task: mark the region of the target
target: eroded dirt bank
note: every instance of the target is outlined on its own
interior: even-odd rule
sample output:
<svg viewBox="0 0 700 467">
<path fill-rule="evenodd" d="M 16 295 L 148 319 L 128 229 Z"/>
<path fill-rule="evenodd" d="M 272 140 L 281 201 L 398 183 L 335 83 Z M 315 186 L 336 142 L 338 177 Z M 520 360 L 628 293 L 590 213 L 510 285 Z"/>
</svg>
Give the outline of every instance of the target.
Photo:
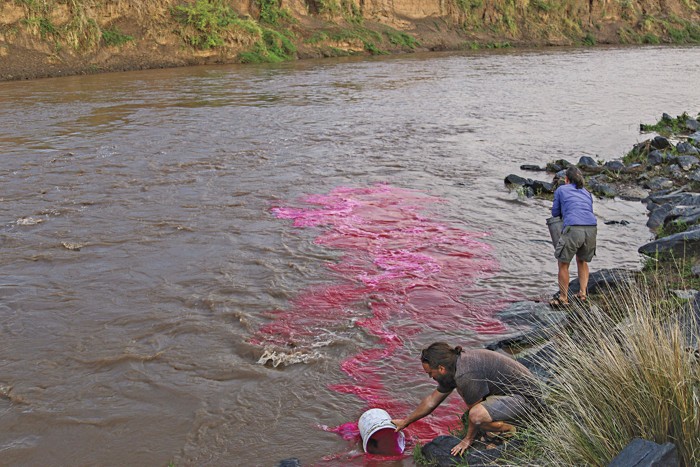
<svg viewBox="0 0 700 467">
<path fill-rule="evenodd" d="M 10 0 L 0 4 L 0 81 L 109 71 L 219 63 L 280 61 L 312 57 L 494 47 L 562 45 L 700 43 L 700 6 L 693 0 L 395 0 L 145 0 Z"/>
</svg>

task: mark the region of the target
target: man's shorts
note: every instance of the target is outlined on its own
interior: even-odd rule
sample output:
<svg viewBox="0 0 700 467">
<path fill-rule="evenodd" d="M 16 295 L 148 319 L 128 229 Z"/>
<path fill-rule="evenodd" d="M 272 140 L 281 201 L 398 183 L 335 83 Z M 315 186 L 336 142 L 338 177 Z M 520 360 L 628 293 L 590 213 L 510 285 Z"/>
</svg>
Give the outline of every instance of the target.
<svg viewBox="0 0 700 467">
<path fill-rule="evenodd" d="M 590 262 L 595 254 L 596 250 L 596 246 L 597 226 L 567 226 L 564 229 L 555 249 L 555 258 L 562 263 L 570 263 L 575 255 L 579 259 L 586 262 Z"/>
<path fill-rule="evenodd" d="M 490 395 L 481 404 L 487 411 L 493 421 L 503 421 L 513 423 L 517 423 L 527 419 L 527 415 L 531 415 L 540 409 L 534 403 L 527 398 L 519 395 L 512 395 L 508 396 L 502 395 Z"/>
</svg>

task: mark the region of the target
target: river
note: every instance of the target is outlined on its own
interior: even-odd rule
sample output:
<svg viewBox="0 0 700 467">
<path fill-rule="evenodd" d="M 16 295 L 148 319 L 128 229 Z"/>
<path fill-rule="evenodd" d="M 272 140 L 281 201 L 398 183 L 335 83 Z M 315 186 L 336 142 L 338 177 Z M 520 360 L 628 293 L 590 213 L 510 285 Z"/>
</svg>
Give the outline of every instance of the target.
<svg viewBox="0 0 700 467">
<path fill-rule="evenodd" d="M 433 386 L 418 362 L 419 349 L 437 339 L 476 348 L 510 332 L 493 315 L 513 300 L 540 300 L 555 291 L 556 270 L 545 224 L 551 202 L 524 198 L 504 187 L 503 178 L 511 173 L 548 181 L 548 174 L 520 171 L 519 166 L 589 156 L 606 161 L 622 157 L 634 144 L 650 137 L 639 133 L 639 123 L 654 123 L 665 113 L 699 112 L 700 48 L 646 47 L 494 51 L 315 60 L 271 65 L 180 68 L 0 83 L 0 182 L 0 460 L 1 465 L 275 466 L 281 459 L 297 457 L 303 465 L 412 465 L 411 459 L 378 459 L 364 456 L 360 445 L 341 432 L 371 406 L 385 407 L 394 416 L 405 415 Z M 595 199 L 595 211 L 600 221 L 598 253 L 590 269 L 641 267 L 637 247 L 650 239 L 644 206 L 637 201 Z M 431 420 L 408 429 L 409 447 L 455 425 L 460 404 L 455 395 Z"/>
</svg>

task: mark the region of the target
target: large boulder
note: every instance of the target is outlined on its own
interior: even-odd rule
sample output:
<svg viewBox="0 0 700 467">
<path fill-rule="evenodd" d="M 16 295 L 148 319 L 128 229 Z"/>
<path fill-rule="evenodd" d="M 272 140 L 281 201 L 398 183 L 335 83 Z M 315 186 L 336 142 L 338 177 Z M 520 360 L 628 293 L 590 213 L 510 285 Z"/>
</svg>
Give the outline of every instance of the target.
<svg viewBox="0 0 700 467">
<path fill-rule="evenodd" d="M 652 194 L 645 200 L 659 205 L 663 204 L 680 205 L 690 206 L 691 205 L 700 205 L 700 193 L 675 192 L 671 193 Z"/>
<path fill-rule="evenodd" d="M 695 132 L 699 130 L 700 130 L 700 122 L 696 119 L 692 118 L 688 118 L 685 122 L 686 129 L 691 132 Z"/>
<path fill-rule="evenodd" d="M 496 465 L 495 461 L 504 455 L 506 450 L 512 446 L 513 450 L 517 449 L 521 443 L 516 442 L 512 442 L 500 445 L 492 449 L 488 449 L 479 442 L 475 442 L 473 446 L 467 451 L 463 457 L 453 456 L 450 451 L 455 446 L 461 441 L 459 438 L 448 435 L 442 435 L 437 437 L 422 447 L 421 451 L 424 457 L 430 462 L 432 466 L 443 467 L 449 467 L 459 465 L 468 465 L 471 467 L 491 467 Z"/>
<path fill-rule="evenodd" d="M 653 191 L 657 191 L 666 189 L 674 187 L 674 182 L 668 178 L 662 177 L 655 177 L 643 182 L 643 187 L 649 189 Z"/>
<path fill-rule="evenodd" d="M 598 167 L 598 164 L 592 157 L 588 156 L 582 156 L 579 160 L 577 164 L 578 168 L 594 168 Z"/>
<path fill-rule="evenodd" d="M 686 256 L 691 256 L 700 254 L 700 225 L 687 231 L 671 235 L 646 244 L 639 248 L 638 252 L 649 256 L 673 254 L 675 257 L 680 258 Z"/>
<path fill-rule="evenodd" d="M 651 144 L 652 147 L 656 149 L 665 149 L 671 147 L 671 144 L 667 138 L 660 136 L 656 136 L 656 137 L 652 139 Z"/>
<path fill-rule="evenodd" d="M 617 160 L 612 160 L 614 161 L 609 161 L 605 162 L 604 167 L 609 170 L 618 172 L 622 171 L 626 168 L 625 164 L 621 161 Z"/>
<path fill-rule="evenodd" d="M 591 272 L 589 277 L 588 288 L 588 294 L 598 294 L 619 289 L 635 282 L 635 272 L 630 270 L 615 268 L 617 269 L 607 269 Z M 570 282 L 569 287 L 569 293 L 571 297 L 580 291 L 580 285 L 578 277 Z"/>
<path fill-rule="evenodd" d="M 671 204 L 664 204 L 660 205 L 654 205 L 650 209 L 649 217 L 646 225 L 649 229 L 655 230 L 663 224 L 669 212 L 673 210 L 674 206 Z"/>
<path fill-rule="evenodd" d="M 588 186 L 593 193 L 600 196 L 611 198 L 615 197 L 617 195 L 617 191 L 613 185 L 606 182 L 609 180 L 607 176 L 603 175 L 592 177 L 588 180 Z"/>
<path fill-rule="evenodd" d="M 532 179 L 526 178 L 514 174 L 510 174 L 505 177 L 504 183 L 507 185 L 525 186 L 529 186 L 533 183 Z"/>
<path fill-rule="evenodd" d="M 510 334 L 497 341 L 486 345 L 489 350 L 516 350 L 539 343 L 550 338 L 566 320 L 567 316 L 563 311 L 551 309 L 548 304 L 528 301 L 510 303 L 506 308 L 494 316 L 506 324 L 511 330 Z"/>
<path fill-rule="evenodd" d="M 692 155 L 682 155 L 677 157 L 676 162 L 684 171 L 690 170 L 700 162 L 699 158 Z"/>
<path fill-rule="evenodd" d="M 647 164 L 653 167 L 661 164 L 667 159 L 666 153 L 658 150 L 652 150 L 647 156 Z"/>
<path fill-rule="evenodd" d="M 700 150 L 699 150 L 694 146 L 687 142 L 681 142 L 676 145 L 676 150 L 679 154 L 686 155 L 696 155 L 700 154 Z"/>
<path fill-rule="evenodd" d="M 675 445 L 671 443 L 666 443 L 662 445 L 646 440 L 639 438 L 634 438 L 608 465 L 608 467 L 673 467 L 680 466 L 677 450 Z"/>
<path fill-rule="evenodd" d="M 664 220 L 664 225 L 667 225 L 671 223 L 691 225 L 697 224 L 700 219 L 700 206 L 677 206 L 670 210 Z"/>
</svg>

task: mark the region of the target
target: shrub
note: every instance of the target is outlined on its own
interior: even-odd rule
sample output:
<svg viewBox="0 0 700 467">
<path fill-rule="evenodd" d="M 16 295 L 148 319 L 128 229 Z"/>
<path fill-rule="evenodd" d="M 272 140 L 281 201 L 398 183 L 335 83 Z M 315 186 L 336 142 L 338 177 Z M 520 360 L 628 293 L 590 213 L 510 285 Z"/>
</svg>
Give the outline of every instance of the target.
<svg viewBox="0 0 700 467">
<path fill-rule="evenodd" d="M 203 49 L 207 49 L 223 45 L 224 41 L 221 35 L 223 31 L 237 19 L 235 12 L 226 4 L 221 0 L 198 0 L 193 4 L 176 6 L 172 9 L 172 13 L 176 20 L 182 24 L 190 28 L 193 32 L 186 31 L 181 33 L 186 42 L 196 48 Z"/>
<path fill-rule="evenodd" d="M 102 40 L 106 46 L 120 46 L 126 43 L 134 40 L 133 36 L 127 35 L 118 30 L 116 27 L 102 30 Z"/>
</svg>

